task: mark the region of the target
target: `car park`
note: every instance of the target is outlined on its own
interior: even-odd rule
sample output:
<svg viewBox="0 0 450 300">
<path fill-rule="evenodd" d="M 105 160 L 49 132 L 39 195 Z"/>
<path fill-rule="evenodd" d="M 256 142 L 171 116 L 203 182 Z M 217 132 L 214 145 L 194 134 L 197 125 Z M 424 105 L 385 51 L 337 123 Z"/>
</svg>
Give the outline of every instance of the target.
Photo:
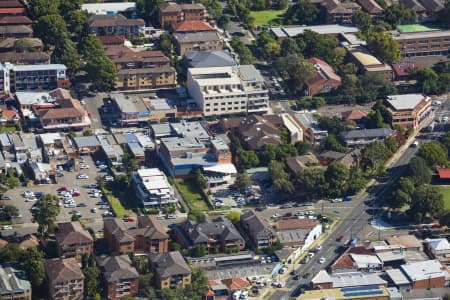
<svg viewBox="0 0 450 300">
<path fill-rule="evenodd" d="M 123 218 L 123 221 L 126 222 L 135 222 L 135 219 L 134 219 L 130 217 L 127 217 Z"/>
<path fill-rule="evenodd" d="M 304 201 L 303 206 L 312 206 L 315 204 L 311 202 L 305 202 Z"/>
<path fill-rule="evenodd" d="M 333 203 L 338 203 L 343 201 L 342 198 L 335 198 L 330 201 Z"/>
<path fill-rule="evenodd" d="M 71 195 L 74 197 L 79 197 L 81 194 L 78 192 L 73 192 Z"/>
<path fill-rule="evenodd" d="M 114 180 L 113 176 L 107 175 L 104 177 L 105 182 L 109 182 L 114 181 Z"/>
<path fill-rule="evenodd" d="M 282 209 L 286 209 L 293 208 L 293 205 L 291 204 L 285 204 L 281 206 Z"/>
</svg>

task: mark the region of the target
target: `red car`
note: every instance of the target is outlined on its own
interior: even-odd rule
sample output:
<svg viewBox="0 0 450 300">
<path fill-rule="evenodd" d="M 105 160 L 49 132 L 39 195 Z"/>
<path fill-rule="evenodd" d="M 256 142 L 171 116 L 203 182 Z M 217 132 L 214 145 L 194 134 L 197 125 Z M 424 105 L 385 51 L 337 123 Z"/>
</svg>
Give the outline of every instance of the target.
<svg viewBox="0 0 450 300">
<path fill-rule="evenodd" d="M 78 192 L 73 192 L 72 195 L 74 197 L 79 197 L 80 195 L 80 193 Z"/>
<path fill-rule="evenodd" d="M 68 191 L 67 187 L 61 187 L 57 189 L 57 193 L 58 192 Z"/>
<path fill-rule="evenodd" d="M 133 222 L 136 220 L 132 218 L 124 218 L 123 221 L 126 222 Z"/>
<path fill-rule="evenodd" d="M 344 236 L 343 235 L 339 236 L 336 240 L 337 242 L 341 242 L 343 240 Z"/>
<path fill-rule="evenodd" d="M 434 224 L 430 227 L 433 228 L 440 228 L 440 225 L 438 224 Z"/>
</svg>

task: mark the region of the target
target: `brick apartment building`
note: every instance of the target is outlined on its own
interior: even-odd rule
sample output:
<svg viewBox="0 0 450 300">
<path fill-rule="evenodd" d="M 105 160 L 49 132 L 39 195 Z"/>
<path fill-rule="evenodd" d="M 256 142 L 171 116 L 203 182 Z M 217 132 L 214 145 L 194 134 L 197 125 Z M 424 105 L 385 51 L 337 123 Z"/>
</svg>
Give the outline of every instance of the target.
<svg viewBox="0 0 450 300">
<path fill-rule="evenodd" d="M 183 21 L 202 21 L 206 20 L 207 12 L 205 8 L 202 4 L 187 4 L 179 4 L 172 2 L 165 2 L 159 6 L 159 23 L 162 28 L 167 28 L 171 25 L 174 25 Z"/>
<path fill-rule="evenodd" d="M 58 230 L 55 235 L 58 253 L 59 257 L 66 258 L 75 257 L 76 261 L 80 263 L 83 255 L 91 255 L 93 252 L 93 239 L 88 231 L 82 228 L 81 224 L 78 222 L 66 222 L 62 223 L 58 223 Z"/>
<path fill-rule="evenodd" d="M 324 61 L 320 59 L 314 57 L 307 60 L 309 63 L 313 64 L 316 70 L 316 74 L 311 78 L 306 81 L 306 92 L 308 96 L 313 96 L 319 93 L 326 93 L 339 87 L 341 83 L 341 79 L 328 64 Z"/>
<path fill-rule="evenodd" d="M 84 276 L 79 264 L 74 257 L 65 259 L 57 258 L 44 260 L 44 264 L 46 272 L 48 285 L 48 295 L 50 300 L 82 300 L 84 293 Z"/>
<path fill-rule="evenodd" d="M 104 288 L 106 292 L 107 299 L 114 300 L 119 300 L 125 297 L 133 297 L 138 294 L 139 286 L 139 274 L 133 266 L 131 261 L 128 255 L 121 255 L 117 256 L 101 256 L 96 258 L 97 264 L 101 271 Z"/>
<path fill-rule="evenodd" d="M 403 95 L 395 95 L 389 96 L 383 101 L 391 118 L 391 122 L 392 126 L 398 125 L 404 128 L 414 128 L 416 131 L 422 124 L 431 114 L 431 98 L 420 94 L 407 94 Z"/>
<path fill-rule="evenodd" d="M 412 33 L 394 33 L 393 38 L 398 42 L 402 57 L 428 56 L 441 55 L 446 55 L 449 53 L 450 43 L 450 30 L 435 30 L 437 31 L 432 31 Z"/>
<path fill-rule="evenodd" d="M 189 267 L 180 252 L 176 251 L 166 253 L 154 254 L 150 255 L 150 259 L 152 268 L 155 275 L 154 279 L 156 284 L 157 288 L 161 289 L 166 288 L 173 288 L 177 286 L 181 286 L 183 287 L 191 283 L 191 271 Z"/>
<path fill-rule="evenodd" d="M 136 36 L 144 33 L 145 23 L 143 19 L 129 19 L 124 16 L 120 14 L 116 14 L 112 15 L 106 14 L 108 15 L 93 15 L 89 18 L 88 23 L 94 34 L 99 35 L 120 35 L 128 37 L 132 36 Z"/>
<path fill-rule="evenodd" d="M 111 252 L 114 252 L 126 254 L 134 252 L 163 253 L 168 251 L 168 236 L 164 230 L 159 224 L 154 216 L 140 216 L 138 219 L 138 228 L 134 229 L 127 229 L 122 220 L 115 218 L 104 218 L 104 237 Z"/>
</svg>

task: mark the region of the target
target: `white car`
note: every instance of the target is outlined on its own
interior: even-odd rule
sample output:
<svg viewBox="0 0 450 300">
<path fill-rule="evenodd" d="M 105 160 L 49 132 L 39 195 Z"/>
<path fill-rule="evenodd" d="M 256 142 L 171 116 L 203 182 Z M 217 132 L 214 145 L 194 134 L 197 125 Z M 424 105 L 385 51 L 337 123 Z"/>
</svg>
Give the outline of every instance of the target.
<svg viewBox="0 0 450 300">
<path fill-rule="evenodd" d="M 79 193 L 80 192 L 78 188 L 73 188 L 70 190 L 70 194 L 77 193 Z"/>
<path fill-rule="evenodd" d="M 36 197 L 29 197 L 25 199 L 25 202 L 34 202 L 38 200 Z"/>
<path fill-rule="evenodd" d="M 272 215 L 273 220 L 274 219 L 280 218 L 283 216 L 281 214 L 277 213 L 276 213 Z"/>
<path fill-rule="evenodd" d="M 107 165 L 103 164 L 102 164 L 97 167 L 100 169 L 106 169 L 109 167 Z"/>
<path fill-rule="evenodd" d="M 84 170 L 89 169 L 89 166 L 84 164 L 83 164 L 81 166 L 80 164 L 80 169 L 86 169 Z"/>
<path fill-rule="evenodd" d="M 324 264 L 326 260 L 324 257 L 322 257 L 319 259 L 319 263 L 321 264 Z"/>
<path fill-rule="evenodd" d="M 281 288 L 285 286 L 285 283 L 283 283 L 285 282 L 275 281 L 271 284 L 274 286 L 278 288 Z"/>
<path fill-rule="evenodd" d="M 2 230 L 11 230 L 14 228 L 10 225 L 3 225 L 2 228 Z"/>
<path fill-rule="evenodd" d="M 336 203 L 343 202 L 343 199 L 341 198 L 336 198 L 331 200 L 332 203 Z"/>
<path fill-rule="evenodd" d="M 113 176 L 108 175 L 104 177 L 104 180 L 108 182 L 110 181 L 114 181 L 114 180 Z"/>
<path fill-rule="evenodd" d="M 76 207 L 76 204 L 74 203 L 67 203 L 69 204 L 65 204 L 64 207 L 67 208 L 72 208 Z"/>
<path fill-rule="evenodd" d="M 77 179 L 89 179 L 89 176 L 86 174 L 79 174 L 78 176 L 77 174 Z"/>
<path fill-rule="evenodd" d="M 33 192 L 29 191 L 25 191 L 23 194 L 24 197 L 29 198 L 30 198 L 35 196 Z"/>
</svg>

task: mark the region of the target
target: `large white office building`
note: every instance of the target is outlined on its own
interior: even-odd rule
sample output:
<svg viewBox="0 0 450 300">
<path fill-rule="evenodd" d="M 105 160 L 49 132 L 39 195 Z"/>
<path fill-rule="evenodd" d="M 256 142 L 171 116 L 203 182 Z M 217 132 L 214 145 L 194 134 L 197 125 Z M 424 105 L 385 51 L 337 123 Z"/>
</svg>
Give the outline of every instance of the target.
<svg viewBox="0 0 450 300">
<path fill-rule="evenodd" d="M 205 116 L 218 115 L 233 114 L 245 112 L 252 113 L 267 113 L 269 100 L 268 91 L 265 86 L 264 81 L 259 71 L 253 65 L 242 65 L 231 67 L 191 68 L 188 69 L 187 84 L 188 91 L 191 97 L 202 110 Z"/>
<path fill-rule="evenodd" d="M 144 208 L 157 207 L 163 206 L 170 203 L 175 203 L 178 201 L 175 197 L 174 190 L 168 181 L 167 178 L 163 172 L 157 168 L 152 168 L 148 169 L 140 169 L 133 174 L 133 180 L 137 198 L 138 198 Z"/>
</svg>

